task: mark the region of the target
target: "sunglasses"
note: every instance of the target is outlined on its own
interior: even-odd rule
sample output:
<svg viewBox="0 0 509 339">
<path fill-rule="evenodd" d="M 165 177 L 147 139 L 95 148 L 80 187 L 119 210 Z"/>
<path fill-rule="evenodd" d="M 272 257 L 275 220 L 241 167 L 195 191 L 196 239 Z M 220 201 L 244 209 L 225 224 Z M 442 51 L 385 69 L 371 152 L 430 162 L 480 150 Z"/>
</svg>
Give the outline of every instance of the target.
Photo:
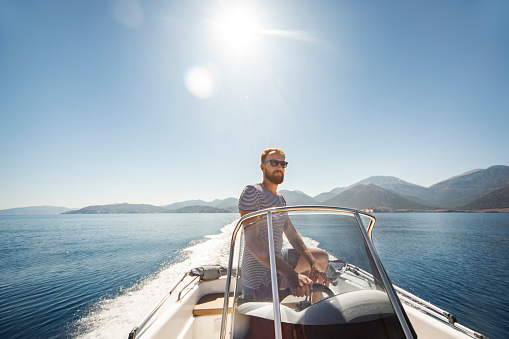
<svg viewBox="0 0 509 339">
<path fill-rule="evenodd" d="M 282 168 L 286 168 L 288 164 L 288 162 L 284 161 L 272 160 L 269 160 L 261 164 L 265 164 L 269 162 L 272 167 L 277 167 L 279 165 L 283 166 L 282 167 Z"/>
</svg>

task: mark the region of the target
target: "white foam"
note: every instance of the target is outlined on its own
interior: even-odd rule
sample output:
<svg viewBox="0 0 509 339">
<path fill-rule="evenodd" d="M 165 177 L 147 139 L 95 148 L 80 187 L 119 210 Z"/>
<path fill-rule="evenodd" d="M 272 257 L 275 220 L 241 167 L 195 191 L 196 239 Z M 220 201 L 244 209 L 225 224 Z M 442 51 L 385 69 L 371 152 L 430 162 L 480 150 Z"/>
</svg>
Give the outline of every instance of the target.
<svg viewBox="0 0 509 339">
<path fill-rule="evenodd" d="M 184 261 L 174 264 L 154 275 L 147 278 L 131 287 L 123 290 L 116 296 L 99 301 L 91 309 L 88 314 L 78 320 L 76 332 L 74 337 L 82 339 L 95 338 L 121 338 L 126 339 L 129 333 L 159 301 L 182 277 L 186 272 L 195 267 L 210 264 L 227 265 L 232 232 L 237 222 L 236 221 L 223 227 L 220 234 L 205 236 L 208 240 L 189 247 L 183 250 L 183 254 L 187 257 Z"/>
<path fill-rule="evenodd" d="M 316 240 L 308 237 L 302 236 L 301 237 L 305 245 L 309 248 L 319 248 L 319 242 Z M 291 245 L 286 236 L 283 236 L 283 248 L 291 248 Z"/>
<path fill-rule="evenodd" d="M 174 264 L 154 275 L 146 278 L 140 282 L 128 288 L 124 289 L 117 295 L 97 302 L 85 316 L 78 320 L 74 337 L 81 339 L 103 338 L 112 339 L 118 338 L 123 339 L 127 338 L 129 333 L 161 299 L 183 276 L 186 272 L 195 267 L 217 264 L 227 266 L 232 232 L 238 221 L 234 221 L 230 224 L 224 226 L 219 234 L 205 236 L 206 241 L 191 246 L 183 250 L 181 254 L 187 258 L 181 262 Z M 309 248 L 316 248 L 319 243 L 311 238 L 303 237 L 304 241 Z M 290 246 L 286 239 L 286 245 Z"/>
</svg>

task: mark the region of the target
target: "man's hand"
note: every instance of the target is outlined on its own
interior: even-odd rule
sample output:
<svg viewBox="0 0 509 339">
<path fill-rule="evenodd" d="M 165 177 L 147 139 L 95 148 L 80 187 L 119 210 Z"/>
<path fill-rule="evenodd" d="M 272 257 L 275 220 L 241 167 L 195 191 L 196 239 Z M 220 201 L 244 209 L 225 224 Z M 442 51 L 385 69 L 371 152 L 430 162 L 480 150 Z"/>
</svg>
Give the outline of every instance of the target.
<svg viewBox="0 0 509 339">
<path fill-rule="evenodd" d="M 310 296 L 310 289 L 313 283 L 313 281 L 306 276 L 296 272 L 292 272 L 294 273 L 287 277 L 289 282 L 292 295 L 299 297 Z"/>
<path fill-rule="evenodd" d="M 315 262 L 316 263 L 311 264 L 311 269 L 309 274 L 309 278 L 316 282 L 326 285 L 328 281 L 327 275 L 326 274 L 324 270 Z"/>
</svg>

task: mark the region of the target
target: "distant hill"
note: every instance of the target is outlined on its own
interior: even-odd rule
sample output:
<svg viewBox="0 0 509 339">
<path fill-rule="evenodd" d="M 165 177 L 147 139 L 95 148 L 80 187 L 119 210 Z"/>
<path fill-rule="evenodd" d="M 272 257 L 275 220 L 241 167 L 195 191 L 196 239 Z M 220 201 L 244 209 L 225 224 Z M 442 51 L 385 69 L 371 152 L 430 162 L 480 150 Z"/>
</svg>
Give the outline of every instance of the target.
<svg viewBox="0 0 509 339">
<path fill-rule="evenodd" d="M 64 214 L 119 214 L 142 213 L 168 213 L 169 211 L 164 208 L 146 204 L 135 204 L 121 203 L 123 204 L 100 205 L 94 206 L 90 206 L 77 210 L 65 212 Z"/>
<path fill-rule="evenodd" d="M 429 201 L 423 200 L 422 196 L 426 196 L 428 189 L 424 187 L 418 185 L 412 184 L 398 178 L 390 176 L 373 176 L 368 178 L 361 181 L 354 185 L 362 184 L 364 185 L 373 184 L 382 188 L 387 189 L 416 202 L 426 205 L 434 205 L 433 201 Z M 350 188 L 354 186 L 350 186 Z"/>
<path fill-rule="evenodd" d="M 350 188 L 359 184 L 365 185 L 372 184 L 373 184 L 380 187 L 385 188 L 397 187 L 399 185 L 404 185 L 420 187 L 420 186 L 412 184 L 409 183 L 403 180 L 396 177 L 390 176 L 371 176 L 349 187 Z"/>
<path fill-rule="evenodd" d="M 233 213 L 233 211 L 227 209 L 223 209 L 214 207 L 206 206 L 188 206 L 176 210 L 172 210 L 171 213 Z"/>
<path fill-rule="evenodd" d="M 451 179 L 459 178 L 459 177 L 471 174 L 475 172 L 485 170 L 483 169 L 473 169 L 475 170 L 471 170 L 466 172 L 459 175 L 454 176 L 448 179 L 448 180 Z"/>
<path fill-rule="evenodd" d="M 322 193 L 313 198 L 318 202 L 325 202 L 333 198 L 339 194 L 360 184 L 363 185 L 367 185 L 372 184 L 382 188 L 390 190 L 411 200 L 424 205 L 433 205 L 426 201 L 423 201 L 420 197 L 426 194 L 427 188 L 418 185 L 412 184 L 393 176 L 373 176 L 362 180 L 347 187 L 339 187 L 332 190 L 330 192 Z"/>
<path fill-rule="evenodd" d="M 353 185 L 362 184 L 373 184 L 398 194 L 419 204 L 436 208 L 449 209 L 457 209 L 493 191 L 504 187 L 509 184 L 509 166 L 498 165 L 485 169 L 476 169 L 440 182 L 427 188 L 409 183 L 395 177 L 381 176 L 374 176 L 363 180 Z"/>
<path fill-rule="evenodd" d="M 326 205 L 345 207 L 359 209 L 374 209 L 384 211 L 420 211 L 429 210 L 430 206 L 420 204 L 391 191 L 372 184 L 364 185 L 360 184 L 344 191 L 335 197 L 325 202 Z"/>
<path fill-rule="evenodd" d="M 294 191 L 282 190 L 277 193 L 280 193 L 284 197 L 286 202 L 288 206 L 293 205 L 315 205 L 318 203 L 313 198 L 306 194 L 300 191 Z"/>
<path fill-rule="evenodd" d="M 320 194 L 319 194 L 312 198 L 316 201 L 316 202 L 321 203 L 332 198 L 338 195 L 330 192 L 325 192 Z"/>
<path fill-rule="evenodd" d="M 344 188 L 339 187 L 332 190 L 331 191 L 319 194 L 312 198 L 317 202 L 322 203 L 336 196 L 348 188 Z"/>
<path fill-rule="evenodd" d="M 223 199 L 217 199 L 211 202 L 210 205 L 212 207 L 223 208 L 227 209 L 233 206 L 238 210 L 238 200 L 237 198 L 229 197 L 231 198 Z"/>
<path fill-rule="evenodd" d="M 463 207 L 462 209 L 469 210 L 478 210 L 501 209 L 509 209 L 509 185 L 501 189 L 496 190 L 469 204 Z"/>
<path fill-rule="evenodd" d="M 172 210 L 176 210 L 184 207 L 193 206 L 204 206 L 208 204 L 208 203 L 202 200 L 187 200 L 189 201 L 178 202 L 167 205 L 165 205 L 161 206 L 161 207 L 171 211 Z"/>
<path fill-rule="evenodd" d="M 430 187 L 426 193 L 422 198 L 426 201 L 432 202 L 437 205 L 447 208 L 459 208 L 472 202 L 496 190 L 509 185 L 509 166 L 503 166 L 499 165 L 490 167 L 484 170 L 471 171 L 459 176 L 454 177 L 438 183 Z"/>
<path fill-rule="evenodd" d="M 54 215 L 61 214 L 65 212 L 70 211 L 70 208 L 65 207 L 45 206 L 35 206 L 31 207 L 25 207 L 15 208 L 0 210 L 0 215 Z"/>
<path fill-rule="evenodd" d="M 232 206 L 238 206 L 238 199 L 231 197 L 226 199 L 217 199 L 211 202 L 206 202 L 202 200 L 192 200 L 180 202 L 175 203 L 161 206 L 162 207 L 169 210 L 177 210 L 185 207 L 194 206 L 206 206 L 220 208 L 228 208 Z"/>
</svg>

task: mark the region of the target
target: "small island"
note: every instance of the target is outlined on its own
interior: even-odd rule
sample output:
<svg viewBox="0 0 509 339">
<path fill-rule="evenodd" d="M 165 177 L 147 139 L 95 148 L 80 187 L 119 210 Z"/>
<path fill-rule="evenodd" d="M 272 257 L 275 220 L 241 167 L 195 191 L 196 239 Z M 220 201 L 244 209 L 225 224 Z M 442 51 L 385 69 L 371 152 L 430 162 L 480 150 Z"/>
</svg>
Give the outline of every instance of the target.
<svg viewBox="0 0 509 339">
<path fill-rule="evenodd" d="M 208 206 L 188 206 L 177 209 L 171 210 L 163 207 L 146 204 L 136 204 L 123 203 L 119 204 L 101 205 L 90 206 L 77 210 L 68 211 L 61 214 L 137 214 L 160 213 L 232 213 L 238 211 Z"/>
</svg>

